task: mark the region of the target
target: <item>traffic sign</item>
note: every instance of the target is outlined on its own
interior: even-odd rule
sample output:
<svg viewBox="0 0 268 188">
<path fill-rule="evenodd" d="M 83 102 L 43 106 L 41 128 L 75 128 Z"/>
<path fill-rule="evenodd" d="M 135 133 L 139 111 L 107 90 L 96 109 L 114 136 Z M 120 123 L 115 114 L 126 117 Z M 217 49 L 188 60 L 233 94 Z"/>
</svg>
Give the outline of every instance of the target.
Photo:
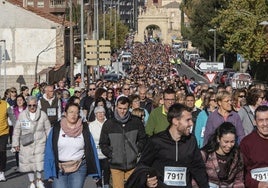
<svg viewBox="0 0 268 188">
<path fill-rule="evenodd" d="M 215 71 L 223 71 L 224 69 L 224 63 L 222 62 L 200 62 L 199 65 L 196 66 L 198 70 L 202 72 Z"/>
<path fill-rule="evenodd" d="M 206 78 L 208 79 L 209 83 L 212 83 L 216 77 L 217 73 L 213 72 L 211 73 L 205 73 Z"/>
</svg>

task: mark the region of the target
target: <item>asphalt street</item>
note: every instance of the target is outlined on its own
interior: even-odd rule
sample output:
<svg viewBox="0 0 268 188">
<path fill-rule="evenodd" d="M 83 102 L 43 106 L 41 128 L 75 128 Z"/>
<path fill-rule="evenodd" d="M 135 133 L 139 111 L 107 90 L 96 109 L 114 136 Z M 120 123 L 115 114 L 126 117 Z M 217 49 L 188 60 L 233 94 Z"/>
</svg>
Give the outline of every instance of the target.
<svg viewBox="0 0 268 188">
<path fill-rule="evenodd" d="M 10 153 L 10 148 L 8 148 L 7 153 L 8 158 L 7 159 L 7 168 L 5 174 L 7 181 L 5 182 L 0 182 L 0 188 L 28 188 L 29 186 L 29 182 L 28 177 L 26 173 L 19 173 L 15 171 L 16 163 L 14 154 L 11 151 Z M 84 187 L 85 188 L 96 188 L 96 186 L 94 181 L 92 178 L 88 177 L 86 180 Z M 49 188 L 49 186 L 45 186 L 48 188 Z"/>
<path fill-rule="evenodd" d="M 181 76 L 185 74 L 187 77 L 188 78 L 194 77 L 196 82 L 201 84 L 204 83 L 208 83 L 208 81 L 205 77 L 201 75 L 196 73 L 196 71 L 191 68 L 184 63 L 182 63 L 181 66 L 181 68 L 177 69 L 179 73 L 179 76 Z"/>
</svg>

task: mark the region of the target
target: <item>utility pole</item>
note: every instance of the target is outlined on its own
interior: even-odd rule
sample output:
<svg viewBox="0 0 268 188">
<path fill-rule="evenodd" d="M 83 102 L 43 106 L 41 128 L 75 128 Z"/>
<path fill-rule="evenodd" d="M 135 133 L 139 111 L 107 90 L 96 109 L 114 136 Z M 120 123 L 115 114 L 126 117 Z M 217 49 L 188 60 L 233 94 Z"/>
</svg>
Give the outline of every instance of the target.
<svg viewBox="0 0 268 188">
<path fill-rule="evenodd" d="M 70 69 L 69 73 L 70 79 L 70 84 L 71 86 L 74 85 L 74 49 L 73 45 L 74 47 L 73 40 L 73 23 L 72 25 L 73 19 L 73 13 L 72 2 L 73 4 L 72 0 L 70 0 L 69 4 L 70 8 L 70 14 L 69 12 L 70 18 L 70 31 L 69 35 L 70 43 Z"/>
<path fill-rule="evenodd" d="M 84 87 L 85 85 L 84 70 L 84 63 L 85 65 L 84 60 L 84 2 L 85 1 L 81 0 L 81 10 L 80 8 L 81 12 L 81 34 L 80 32 L 81 36 L 81 81 L 82 79 L 81 83 L 81 87 Z"/>
</svg>

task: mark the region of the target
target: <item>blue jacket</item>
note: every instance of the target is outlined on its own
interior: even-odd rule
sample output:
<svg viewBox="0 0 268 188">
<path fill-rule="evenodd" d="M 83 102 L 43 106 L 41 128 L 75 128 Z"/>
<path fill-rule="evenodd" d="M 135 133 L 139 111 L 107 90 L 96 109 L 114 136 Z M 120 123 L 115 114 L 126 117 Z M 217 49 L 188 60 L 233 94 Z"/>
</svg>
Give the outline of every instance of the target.
<svg viewBox="0 0 268 188">
<path fill-rule="evenodd" d="M 59 136 L 60 128 L 60 123 L 58 122 L 50 131 L 46 144 L 45 150 L 44 165 L 44 173 L 45 179 L 53 178 L 58 177 L 59 168 L 58 165 L 59 160 L 58 159 L 58 147 L 57 145 Z M 82 133 L 84 138 L 89 138 L 84 140 L 85 142 L 85 156 L 87 168 L 87 173 L 88 175 L 96 178 L 100 178 L 101 177 L 101 173 L 99 161 L 98 159 L 96 147 L 92 136 L 90 133 L 88 125 L 85 122 L 83 125 L 83 129 Z"/>
<path fill-rule="evenodd" d="M 208 117 L 209 113 L 207 109 L 203 110 L 198 114 L 196 121 L 195 130 L 194 134 L 197 140 L 198 147 L 201 148 L 203 147 L 204 133 Z"/>
</svg>

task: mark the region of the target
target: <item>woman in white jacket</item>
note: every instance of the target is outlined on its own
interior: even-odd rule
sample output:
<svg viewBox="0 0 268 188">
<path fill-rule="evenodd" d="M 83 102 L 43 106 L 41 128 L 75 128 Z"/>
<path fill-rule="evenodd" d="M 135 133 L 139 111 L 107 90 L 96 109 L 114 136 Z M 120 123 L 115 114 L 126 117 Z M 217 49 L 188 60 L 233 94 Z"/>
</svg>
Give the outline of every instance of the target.
<svg viewBox="0 0 268 188">
<path fill-rule="evenodd" d="M 28 175 L 30 183 L 30 188 L 44 188 L 44 184 L 41 180 L 41 172 L 43 171 L 44 161 L 44 152 L 46 140 L 51 126 L 47 116 L 45 112 L 41 111 L 37 104 L 37 98 L 33 96 L 29 96 L 27 99 L 27 107 L 24 111 L 20 113 L 14 129 L 12 143 L 12 147 L 17 151 L 19 151 L 19 164 L 21 172 L 28 172 Z M 25 142 L 25 138 L 23 141 L 23 135 L 27 134 L 32 133 L 34 139 L 28 143 Z M 32 137 L 29 134 L 28 138 Z M 35 174 L 36 176 L 36 182 L 35 179 Z"/>
<path fill-rule="evenodd" d="M 106 121 L 105 110 L 103 106 L 98 106 L 94 108 L 95 117 L 96 117 L 95 121 L 94 121 L 90 123 L 89 124 L 90 131 L 92 135 L 97 148 L 98 156 L 102 173 L 102 178 L 96 183 L 98 188 L 101 187 L 105 188 L 109 188 L 110 172 L 109 163 L 107 157 L 102 153 L 100 148 L 99 145 L 99 141 L 102 127 L 105 121 Z"/>
</svg>

